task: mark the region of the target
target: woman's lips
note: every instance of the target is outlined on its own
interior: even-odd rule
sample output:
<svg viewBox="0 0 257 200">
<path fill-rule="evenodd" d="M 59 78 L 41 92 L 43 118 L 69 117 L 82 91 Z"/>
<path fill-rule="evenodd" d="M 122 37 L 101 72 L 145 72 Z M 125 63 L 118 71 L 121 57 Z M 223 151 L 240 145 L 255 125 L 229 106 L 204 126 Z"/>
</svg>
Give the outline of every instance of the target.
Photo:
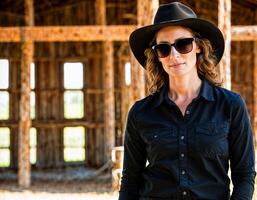
<svg viewBox="0 0 257 200">
<path fill-rule="evenodd" d="M 185 64 L 186 63 L 176 63 L 169 66 L 172 67 L 176 67 L 174 68 L 179 67 Z"/>
</svg>

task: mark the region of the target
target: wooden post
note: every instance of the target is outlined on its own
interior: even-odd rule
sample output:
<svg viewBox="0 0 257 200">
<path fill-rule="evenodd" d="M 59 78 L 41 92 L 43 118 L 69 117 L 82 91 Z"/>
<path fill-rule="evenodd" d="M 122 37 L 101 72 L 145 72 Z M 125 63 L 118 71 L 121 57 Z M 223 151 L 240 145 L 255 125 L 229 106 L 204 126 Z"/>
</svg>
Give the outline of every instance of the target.
<svg viewBox="0 0 257 200">
<path fill-rule="evenodd" d="M 219 0 L 218 13 L 218 21 L 219 27 L 223 33 L 225 41 L 225 50 L 224 55 L 219 65 L 220 65 L 220 69 L 221 77 L 222 77 L 224 81 L 223 86 L 228 89 L 231 89 L 231 72 L 230 68 L 231 58 L 230 50 L 231 46 L 231 0 Z"/>
<path fill-rule="evenodd" d="M 253 123 L 254 139 L 255 147 L 257 144 L 257 136 L 256 138 L 257 130 L 257 40 L 255 40 L 254 42 L 253 59 L 254 57 L 253 76 L 253 111 L 254 115 L 253 118 Z M 255 20 L 257 23 L 257 10 L 255 13 Z"/>
<path fill-rule="evenodd" d="M 113 148 L 115 145 L 115 107 L 114 86 L 114 69 L 113 62 L 114 64 L 113 57 L 113 43 L 110 41 L 106 41 L 108 42 L 104 42 L 103 46 L 104 56 L 104 87 L 104 123 L 105 145 L 105 162 L 106 162 L 111 159 L 111 152 Z"/>
<path fill-rule="evenodd" d="M 106 25 L 106 4 L 105 0 L 96 0 L 95 9 L 97 14 L 96 15 L 96 24 L 101 25 Z"/>
<path fill-rule="evenodd" d="M 132 69 L 131 67 L 132 77 L 132 88 L 131 86 L 132 91 L 132 95 L 131 104 L 135 101 L 144 97 L 146 89 L 145 88 L 145 71 L 136 60 L 134 56 L 132 54 L 131 59 L 131 63 Z M 159 5 L 159 1 L 157 0 L 138 0 L 137 3 L 137 19 L 138 27 L 139 27 L 150 24 L 154 21 L 153 20 L 154 16 L 157 10 Z"/>
<path fill-rule="evenodd" d="M 257 41 L 257 25 L 243 26 L 237 25 L 235 25 L 231 27 L 231 36 L 232 41 Z"/>
<path fill-rule="evenodd" d="M 104 161 L 107 162 L 111 159 L 111 152 L 113 148 L 115 145 L 115 108 L 114 85 L 114 62 L 113 58 L 114 54 L 113 44 L 112 40 L 103 42 L 104 64 L 103 62 L 104 80 L 104 129 L 105 152 Z M 96 21 L 101 25 L 106 25 L 107 21 L 106 20 L 106 4 L 105 0 L 97 0 L 96 3 L 96 10 L 98 14 L 97 17 Z"/>
<path fill-rule="evenodd" d="M 113 169 L 112 172 L 112 189 L 115 191 L 119 191 L 120 189 L 121 177 L 123 165 L 123 164 L 124 146 L 118 146 L 114 148 L 113 147 L 112 154 Z"/>
<path fill-rule="evenodd" d="M 32 63 L 33 55 L 33 42 L 29 41 L 26 41 L 26 33 L 23 33 L 22 38 L 23 39 L 21 47 L 22 52 L 21 71 L 21 93 L 19 107 L 20 105 L 19 120 L 19 131 L 18 146 L 19 144 L 18 151 L 18 182 L 21 187 L 29 187 L 31 183 L 31 175 L 30 158 L 29 135 L 31 125 L 30 114 L 30 64 Z M 28 26 L 34 26 L 33 17 L 33 0 L 25 0 L 25 24 Z"/>
</svg>

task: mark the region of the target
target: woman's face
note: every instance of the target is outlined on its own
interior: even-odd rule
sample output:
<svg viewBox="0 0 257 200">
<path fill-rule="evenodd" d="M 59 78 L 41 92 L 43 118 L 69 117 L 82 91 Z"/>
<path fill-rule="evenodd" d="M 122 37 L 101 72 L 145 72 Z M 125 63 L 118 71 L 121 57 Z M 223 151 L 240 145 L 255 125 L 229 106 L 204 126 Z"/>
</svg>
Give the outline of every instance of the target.
<svg viewBox="0 0 257 200">
<path fill-rule="evenodd" d="M 201 52 L 195 41 L 192 42 L 193 46 L 192 50 L 189 52 L 184 54 L 179 52 L 172 46 L 170 54 L 166 57 L 160 58 L 158 58 L 167 74 L 171 77 L 179 77 L 187 75 L 193 75 L 193 74 L 197 75 L 196 61 L 196 54 Z M 193 38 L 193 34 L 190 30 L 180 26 L 170 26 L 163 28 L 158 31 L 156 37 L 156 42 L 157 44 L 164 43 L 174 44 L 175 41 L 178 41 L 178 39 L 189 38 Z"/>
</svg>

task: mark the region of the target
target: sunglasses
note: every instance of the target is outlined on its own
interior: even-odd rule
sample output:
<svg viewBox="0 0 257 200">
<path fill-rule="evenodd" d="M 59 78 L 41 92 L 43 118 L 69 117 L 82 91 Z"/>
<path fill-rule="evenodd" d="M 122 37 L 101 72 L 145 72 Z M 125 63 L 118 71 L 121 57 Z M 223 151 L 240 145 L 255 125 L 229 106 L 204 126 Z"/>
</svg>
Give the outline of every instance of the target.
<svg viewBox="0 0 257 200">
<path fill-rule="evenodd" d="M 195 38 L 183 38 L 181 39 L 177 39 L 173 44 L 165 43 L 155 44 L 157 45 L 152 46 L 152 48 L 154 51 L 157 57 L 162 58 L 164 58 L 170 55 L 171 51 L 171 48 L 173 45 L 176 50 L 177 51 L 182 54 L 186 54 L 192 51 L 193 47 L 193 40 L 194 42 Z"/>
</svg>

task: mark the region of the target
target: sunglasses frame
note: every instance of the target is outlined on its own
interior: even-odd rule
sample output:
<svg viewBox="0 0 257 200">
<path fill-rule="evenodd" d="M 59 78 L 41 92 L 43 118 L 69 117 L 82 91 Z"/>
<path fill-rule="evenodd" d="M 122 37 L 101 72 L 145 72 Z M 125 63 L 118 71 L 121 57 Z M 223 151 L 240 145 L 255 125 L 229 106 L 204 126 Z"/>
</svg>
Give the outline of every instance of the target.
<svg viewBox="0 0 257 200">
<path fill-rule="evenodd" d="M 160 43 L 152 46 L 152 49 L 157 57 L 162 58 L 168 57 L 170 54 L 171 52 L 171 48 L 173 45 L 177 52 L 179 52 L 181 54 L 186 54 L 192 51 L 193 49 L 193 41 L 195 41 L 196 37 L 189 37 L 187 38 L 182 38 L 176 39 L 174 43 L 170 44 L 171 43 Z M 192 45 L 192 49 L 190 51 L 186 52 L 182 52 L 178 49 L 177 44 L 177 43 L 182 40 L 186 40 L 188 39 L 192 39 L 191 43 Z M 163 56 L 161 57 L 158 55 L 156 47 L 158 47 L 158 45 L 164 45 L 162 44 L 168 45 L 170 48 L 169 52 L 167 56 Z"/>
</svg>

